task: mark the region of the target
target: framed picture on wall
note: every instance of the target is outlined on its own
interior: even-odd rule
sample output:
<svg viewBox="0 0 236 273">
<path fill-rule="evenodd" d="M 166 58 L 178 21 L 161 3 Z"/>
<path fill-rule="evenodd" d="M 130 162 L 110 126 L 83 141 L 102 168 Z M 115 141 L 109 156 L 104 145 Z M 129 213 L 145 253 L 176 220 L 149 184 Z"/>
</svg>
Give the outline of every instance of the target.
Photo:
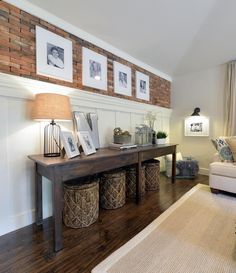
<svg viewBox="0 0 236 273">
<path fill-rule="evenodd" d="M 78 136 L 80 143 L 81 144 L 85 155 L 89 155 L 95 153 L 96 153 L 96 149 L 95 148 L 91 137 L 89 132 L 87 131 L 79 131 L 78 134 Z"/>
<path fill-rule="evenodd" d="M 120 94 L 128 96 L 131 96 L 132 93 L 131 88 L 131 68 L 127 66 L 114 61 L 113 63 L 114 77 L 114 92 Z"/>
<path fill-rule="evenodd" d="M 71 158 L 79 155 L 80 153 L 74 139 L 72 132 L 68 131 L 61 131 L 60 134 L 61 140 L 67 156 L 69 158 Z"/>
<path fill-rule="evenodd" d="M 149 101 L 150 99 L 149 82 L 149 76 L 137 71 L 136 72 L 136 97 L 143 100 Z"/>
<path fill-rule="evenodd" d="M 42 28 L 36 25 L 36 72 L 37 74 L 62 80 L 70 82 L 73 82 L 73 76 L 72 45 L 71 41 Z"/>
<path fill-rule="evenodd" d="M 85 86 L 91 87 L 103 90 L 107 90 L 107 57 L 104 56 L 93 51 L 88 49 L 88 48 L 83 47 L 82 50 L 82 84 Z"/>
<path fill-rule="evenodd" d="M 201 116 L 190 116 L 192 117 L 185 118 L 185 136 L 209 136 L 209 118 Z"/>
</svg>

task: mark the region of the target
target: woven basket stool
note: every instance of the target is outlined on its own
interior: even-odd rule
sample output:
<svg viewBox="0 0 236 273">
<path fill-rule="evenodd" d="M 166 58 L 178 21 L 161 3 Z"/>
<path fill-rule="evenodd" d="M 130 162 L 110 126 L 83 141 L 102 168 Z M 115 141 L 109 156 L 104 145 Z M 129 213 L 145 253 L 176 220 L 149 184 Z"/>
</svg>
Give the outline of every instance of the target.
<svg viewBox="0 0 236 273">
<path fill-rule="evenodd" d="M 126 171 L 126 197 L 129 198 L 136 198 L 136 167 L 134 166 L 130 166 Z M 142 166 L 141 171 L 141 178 L 142 176 L 141 183 L 141 195 L 142 197 L 145 193 L 145 166 Z"/>
<path fill-rule="evenodd" d="M 155 159 L 145 162 L 146 169 L 145 174 L 146 178 L 145 183 L 145 188 L 147 191 L 151 191 L 158 190 L 159 188 L 160 170 L 160 164 L 159 160 L 156 160 Z"/>
<path fill-rule="evenodd" d="M 102 208 L 107 209 L 114 209 L 122 207 L 125 203 L 125 192 L 126 174 L 125 170 L 114 170 L 116 171 L 107 172 L 102 174 L 100 188 L 100 204 Z"/>
<path fill-rule="evenodd" d="M 95 222 L 98 218 L 99 212 L 99 180 L 95 179 L 91 180 L 87 178 L 88 179 L 83 179 L 77 184 L 70 182 L 64 184 L 64 201 L 63 220 L 65 225 L 69 227 L 75 228 L 79 228 L 86 227 L 90 225 Z"/>
</svg>

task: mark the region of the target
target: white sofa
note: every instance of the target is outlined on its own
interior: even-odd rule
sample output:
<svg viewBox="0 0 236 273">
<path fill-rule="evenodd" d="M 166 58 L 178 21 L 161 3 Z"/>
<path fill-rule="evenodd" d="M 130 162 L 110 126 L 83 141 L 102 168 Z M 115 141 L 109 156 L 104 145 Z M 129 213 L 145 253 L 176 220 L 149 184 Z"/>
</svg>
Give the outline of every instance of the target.
<svg viewBox="0 0 236 273">
<path fill-rule="evenodd" d="M 218 193 L 220 189 L 221 190 L 233 193 L 236 193 L 236 163 L 234 162 L 220 162 L 220 160 L 217 154 L 216 154 L 214 158 L 214 162 L 210 164 L 209 175 L 209 183 L 211 190 L 214 193 Z"/>
</svg>

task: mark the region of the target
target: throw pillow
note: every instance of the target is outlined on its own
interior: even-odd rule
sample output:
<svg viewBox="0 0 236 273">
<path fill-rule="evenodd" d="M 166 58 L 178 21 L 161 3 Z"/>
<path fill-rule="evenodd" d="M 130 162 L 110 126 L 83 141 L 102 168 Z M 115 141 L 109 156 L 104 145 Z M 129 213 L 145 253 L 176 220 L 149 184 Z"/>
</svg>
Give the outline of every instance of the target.
<svg viewBox="0 0 236 273">
<path fill-rule="evenodd" d="M 218 151 L 217 144 L 216 140 L 215 139 L 211 139 L 211 142 L 216 150 Z"/>
<path fill-rule="evenodd" d="M 230 148 L 233 156 L 234 161 L 236 161 L 236 138 L 227 138 L 226 141 Z"/>
<path fill-rule="evenodd" d="M 216 139 L 217 146 L 217 150 L 218 150 L 221 161 L 224 161 L 233 162 L 233 156 L 230 148 L 225 139 L 221 138 L 217 138 L 219 139 Z"/>
</svg>

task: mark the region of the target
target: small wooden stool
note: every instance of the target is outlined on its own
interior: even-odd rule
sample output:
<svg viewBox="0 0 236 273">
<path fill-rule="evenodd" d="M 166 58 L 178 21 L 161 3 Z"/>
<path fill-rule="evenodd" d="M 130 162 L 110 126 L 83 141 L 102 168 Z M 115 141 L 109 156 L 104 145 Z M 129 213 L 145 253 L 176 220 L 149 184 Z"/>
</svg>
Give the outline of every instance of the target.
<svg viewBox="0 0 236 273">
<path fill-rule="evenodd" d="M 160 169 L 160 161 L 158 160 L 153 159 L 153 160 L 148 161 L 144 163 L 146 167 L 145 176 L 146 176 L 145 187 L 147 191 L 152 191 L 157 190 L 159 189 Z"/>
<path fill-rule="evenodd" d="M 99 212 L 99 179 L 94 179 L 92 180 L 88 178 L 78 180 L 80 181 L 69 181 L 64 184 L 64 201 L 63 220 L 65 225 L 69 227 L 75 228 L 79 228 L 86 227 L 90 225 L 95 222 L 98 218 Z"/>
<path fill-rule="evenodd" d="M 129 198 L 136 198 L 136 167 L 134 166 L 130 166 L 126 171 L 126 197 Z M 142 197 L 145 193 L 145 166 L 142 166 L 141 173 L 141 178 L 142 176 L 141 183 L 141 195 Z"/>
<path fill-rule="evenodd" d="M 100 204 L 102 208 L 107 209 L 114 209 L 122 207 L 125 203 L 125 190 L 126 174 L 125 170 L 114 170 L 114 171 L 103 173 L 101 178 L 100 191 Z"/>
</svg>

